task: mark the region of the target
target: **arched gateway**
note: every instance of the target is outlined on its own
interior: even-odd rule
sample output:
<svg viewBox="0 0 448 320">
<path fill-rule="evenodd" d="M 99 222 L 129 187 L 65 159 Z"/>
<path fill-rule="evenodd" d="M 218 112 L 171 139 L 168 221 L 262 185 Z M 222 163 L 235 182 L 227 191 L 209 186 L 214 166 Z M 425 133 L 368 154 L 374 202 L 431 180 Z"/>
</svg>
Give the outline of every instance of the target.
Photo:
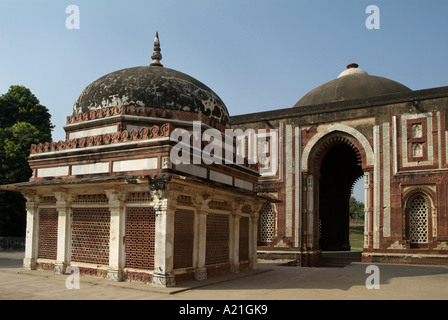
<svg viewBox="0 0 448 320">
<path fill-rule="evenodd" d="M 446 128 L 448 87 L 414 91 L 395 81 L 381 77 L 369 75 L 356 64 L 350 64 L 338 77 L 310 91 L 291 108 L 231 117 L 233 128 L 278 130 L 278 171 L 260 176 L 256 190 L 278 201 L 265 206 L 260 216 L 258 247 L 258 255 L 265 258 L 287 257 L 296 259 L 298 266 L 319 266 L 322 250 L 351 250 L 348 235 L 348 202 L 352 186 L 360 177 L 364 177 L 365 208 L 364 213 L 364 232 L 362 262 L 382 262 L 448 264 L 448 203 L 445 196 L 448 191 L 448 132 Z"/>
<path fill-rule="evenodd" d="M 353 136 L 341 131 L 334 131 L 322 137 L 313 147 L 308 160 L 308 170 L 305 172 L 309 180 L 313 180 L 314 189 L 311 197 L 313 202 L 313 234 L 317 235 L 313 240 L 318 242 L 314 246 L 318 245 L 319 249 L 325 251 L 350 251 L 349 234 L 349 200 L 353 185 L 358 178 L 364 175 L 364 171 L 369 172 L 367 166 L 363 165 L 363 157 L 365 164 L 364 150 L 358 141 Z"/>
<path fill-rule="evenodd" d="M 310 260 L 311 265 L 318 264 L 320 251 L 350 251 L 349 232 L 349 201 L 354 183 L 362 176 L 369 176 L 373 170 L 372 164 L 374 157 L 372 147 L 364 135 L 352 127 L 341 124 L 334 124 L 321 128 L 308 142 L 304 148 L 302 158 L 302 174 L 306 183 L 306 196 L 302 204 L 302 212 L 306 212 L 307 228 L 302 229 L 306 240 L 306 248 L 314 253 L 315 257 Z M 365 212 L 369 212 L 369 204 L 366 200 Z M 369 191 L 367 186 L 366 191 L 367 196 Z"/>
</svg>

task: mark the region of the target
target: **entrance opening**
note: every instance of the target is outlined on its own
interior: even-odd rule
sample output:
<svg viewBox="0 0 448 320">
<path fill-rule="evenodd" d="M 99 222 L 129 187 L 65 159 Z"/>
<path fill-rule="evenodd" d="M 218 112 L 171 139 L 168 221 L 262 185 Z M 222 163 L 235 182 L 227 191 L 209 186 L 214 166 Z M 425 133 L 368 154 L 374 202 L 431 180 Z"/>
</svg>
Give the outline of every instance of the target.
<svg viewBox="0 0 448 320">
<path fill-rule="evenodd" d="M 352 188 L 356 180 L 364 174 L 361 165 L 361 161 L 358 150 L 352 146 L 341 142 L 340 144 L 334 145 L 328 151 L 322 159 L 320 170 L 319 189 L 319 221 L 320 225 L 319 240 L 319 244 L 322 251 L 350 251 L 350 240 L 349 236 L 350 228 L 349 207 Z"/>
<path fill-rule="evenodd" d="M 364 245 L 364 237 L 365 203 L 365 189 L 364 191 L 365 184 L 365 180 L 364 176 L 360 176 L 355 182 L 352 188 L 352 194 L 349 201 L 349 213 L 350 223 L 349 227 L 350 229 L 349 238 L 351 251 L 356 252 L 362 252 Z"/>
</svg>

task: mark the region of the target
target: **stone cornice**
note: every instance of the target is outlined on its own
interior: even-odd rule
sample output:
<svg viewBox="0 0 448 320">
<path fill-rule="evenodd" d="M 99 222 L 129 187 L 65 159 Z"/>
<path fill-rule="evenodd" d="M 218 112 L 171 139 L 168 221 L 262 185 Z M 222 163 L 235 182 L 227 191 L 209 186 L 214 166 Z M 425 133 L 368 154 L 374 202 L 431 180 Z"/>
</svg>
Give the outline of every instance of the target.
<svg viewBox="0 0 448 320">
<path fill-rule="evenodd" d="M 49 152 L 60 151 L 88 147 L 106 145 L 131 141 L 140 141 L 159 138 L 169 137 L 174 128 L 171 123 L 166 123 L 160 126 L 155 125 L 149 128 L 147 127 L 141 128 L 140 130 L 134 129 L 130 131 L 125 130 L 111 134 L 109 133 L 100 135 L 77 138 L 71 139 L 61 140 L 57 142 L 33 144 L 32 143 L 30 153 L 31 155 Z"/>
<path fill-rule="evenodd" d="M 105 119 L 114 117 L 127 115 L 134 116 L 151 118 L 157 120 L 162 121 L 171 119 L 175 120 L 196 121 L 201 121 L 202 124 L 208 125 L 221 131 L 225 129 L 225 126 L 201 113 L 195 113 L 184 111 L 162 109 L 145 107 L 121 105 L 116 107 L 106 108 L 88 112 L 67 116 L 66 128 L 76 124 L 86 123 L 93 120 Z"/>
</svg>

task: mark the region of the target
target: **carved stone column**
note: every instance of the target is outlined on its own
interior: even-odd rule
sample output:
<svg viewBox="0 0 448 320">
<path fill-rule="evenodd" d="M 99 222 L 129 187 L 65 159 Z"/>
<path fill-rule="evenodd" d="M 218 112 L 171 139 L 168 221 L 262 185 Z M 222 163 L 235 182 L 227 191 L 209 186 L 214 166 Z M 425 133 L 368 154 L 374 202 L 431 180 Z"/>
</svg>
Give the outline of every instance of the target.
<svg viewBox="0 0 448 320">
<path fill-rule="evenodd" d="M 66 190 L 59 190 L 53 192 L 54 195 L 57 201 L 56 204 L 56 209 L 58 213 L 58 227 L 57 250 L 57 255 L 54 270 L 55 273 L 60 274 L 64 274 L 69 260 L 69 254 L 70 216 L 70 207 L 72 199 L 72 194 L 67 194 Z"/>
<path fill-rule="evenodd" d="M 307 233 L 307 246 L 310 250 L 314 248 L 314 228 L 315 210 L 314 206 L 315 202 L 315 195 L 314 184 L 315 180 L 313 176 L 308 174 L 307 179 L 307 227 L 306 225 Z"/>
<path fill-rule="evenodd" d="M 249 265 L 250 269 L 255 270 L 257 269 L 257 238 L 258 218 L 258 214 L 257 216 L 253 215 L 252 214 L 250 218 L 249 235 L 249 240 L 250 238 L 249 247 Z"/>
<path fill-rule="evenodd" d="M 232 214 L 230 217 L 230 241 L 229 256 L 231 271 L 233 273 L 237 273 L 240 271 L 239 254 L 239 246 L 240 230 L 240 226 L 241 210 L 243 203 L 241 199 L 236 199 L 232 210 Z"/>
<path fill-rule="evenodd" d="M 257 265 L 257 234 L 259 217 L 259 213 L 264 203 L 261 201 L 256 201 L 252 206 L 252 213 L 250 217 L 249 232 L 249 265 L 250 269 L 255 270 L 258 268 Z"/>
<path fill-rule="evenodd" d="M 369 237 L 370 224 L 371 222 L 369 218 L 370 218 L 370 214 L 372 205 L 371 192 L 372 188 L 371 190 L 370 178 L 371 180 L 370 172 L 365 172 L 364 175 L 364 197 L 365 201 L 364 210 L 364 243 L 363 247 L 368 249 L 369 245 Z"/>
<path fill-rule="evenodd" d="M 166 190 L 166 184 L 163 182 L 157 182 L 150 185 L 151 192 L 153 197 L 153 204 L 155 211 L 156 218 L 155 225 L 155 249 L 154 264 L 153 285 L 166 287 L 175 285 L 175 277 L 173 271 L 174 236 L 174 215 L 176 208 L 176 200 L 174 196 L 174 192 Z"/>
<path fill-rule="evenodd" d="M 209 194 L 204 194 L 197 197 L 196 208 L 195 213 L 194 236 L 194 243 L 193 264 L 195 271 L 194 276 L 196 280 L 203 280 L 207 279 L 207 273 L 205 265 L 206 251 L 206 228 L 207 222 L 208 206 L 205 200 L 208 198 Z"/>
<path fill-rule="evenodd" d="M 109 253 L 109 267 L 107 275 L 107 280 L 118 281 L 122 281 L 122 270 L 124 266 L 124 262 L 125 258 L 123 238 L 124 234 L 125 218 L 124 202 L 127 194 L 115 189 L 110 190 L 105 190 L 107 196 L 109 200 L 109 208 L 111 216 L 110 219 L 110 230 Z"/>
<path fill-rule="evenodd" d="M 32 192 L 27 193 L 23 193 L 23 195 L 27 200 L 26 204 L 27 218 L 26 232 L 25 245 L 25 253 L 23 263 L 23 268 L 28 270 L 32 270 L 36 269 L 36 261 L 38 253 L 38 206 L 41 197 Z"/>
</svg>

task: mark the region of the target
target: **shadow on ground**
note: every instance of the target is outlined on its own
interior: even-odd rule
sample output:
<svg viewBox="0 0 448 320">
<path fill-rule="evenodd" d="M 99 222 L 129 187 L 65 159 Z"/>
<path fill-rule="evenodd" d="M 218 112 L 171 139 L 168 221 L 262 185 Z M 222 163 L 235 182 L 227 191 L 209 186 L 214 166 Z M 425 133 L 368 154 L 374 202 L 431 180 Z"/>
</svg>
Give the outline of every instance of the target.
<svg viewBox="0 0 448 320">
<path fill-rule="evenodd" d="M 314 289 L 318 290 L 329 289 L 349 290 L 354 287 L 366 288 L 366 281 L 372 284 L 372 272 L 367 270 L 367 267 L 373 265 L 360 262 L 361 253 L 339 253 L 334 252 L 323 255 L 327 261 L 320 267 L 295 267 L 293 261 L 259 260 L 257 271 L 244 271 L 239 274 L 237 279 L 230 281 L 220 281 L 219 277 L 214 280 L 209 278 L 210 284 L 198 288 L 202 290 L 210 289 L 243 290 L 264 289 L 268 290 L 285 289 Z M 448 290 L 446 285 L 448 281 L 448 266 L 399 265 L 395 264 L 374 264 L 378 267 L 379 283 L 382 287 L 391 284 L 390 289 L 395 290 L 399 288 L 406 290 L 419 290 L 423 288 L 430 290 L 441 291 L 442 298 L 448 299 Z M 181 285 L 194 287 L 199 282 L 189 282 Z"/>
<path fill-rule="evenodd" d="M 0 268 L 18 268 L 22 267 L 23 261 L 24 253 L 25 252 L 21 251 L 0 250 Z"/>
<path fill-rule="evenodd" d="M 357 253 L 349 253 L 345 255 L 338 253 L 329 253 L 326 257 L 330 259 L 345 258 L 348 263 L 343 266 L 319 267 L 302 267 L 286 266 L 291 261 L 283 260 L 259 260 L 257 270 L 244 271 L 234 274 L 223 275 L 201 281 L 182 282 L 174 287 L 167 288 L 165 293 L 174 294 L 196 290 L 263 290 L 267 293 L 271 290 L 303 289 L 312 290 L 334 289 L 347 290 L 357 287 L 366 288 L 366 280 L 372 274 L 366 273 L 366 269 L 370 264 L 352 261 L 359 261 Z M 379 269 L 379 280 L 382 287 L 390 285 L 390 290 L 416 291 L 440 292 L 440 297 L 448 300 L 448 290 L 446 285 L 448 281 L 448 266 L 395 265 L 391 264 L 376 264 Z M 16 252 L 0 251 L 0 269 L 15 271 L 13 267 L 20 271 L 22 266 L 23 252 Z M 111 281 L 85 277 L 80 281 L 93 281 L 98 284 L 129 287 L 133 284 L 127 283 L 111 283 Z M 134 287 L 148 291 L 157 290 L 149 284 L 136 283 Z M 25 273 L 51 277 L 52 273 L 48 271 L 29 271 Z"/>
</svg>

